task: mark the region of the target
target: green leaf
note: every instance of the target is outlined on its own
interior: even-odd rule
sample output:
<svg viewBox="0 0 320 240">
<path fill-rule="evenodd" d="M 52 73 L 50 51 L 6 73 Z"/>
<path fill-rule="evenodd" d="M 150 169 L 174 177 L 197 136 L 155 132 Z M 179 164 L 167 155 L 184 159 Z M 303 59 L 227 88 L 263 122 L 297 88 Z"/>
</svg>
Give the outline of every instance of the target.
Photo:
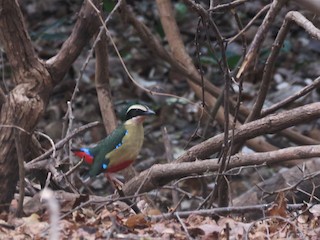
<svg viewBox="0 0 320 240">
<path fill-rule="evenodd" d="M 226 53 L 227 57 L 227 61 L 230 69 L 232 69 L 236 67 L 241 57 L 240 55 L 233 52 L 227 51 Z"/>
<path fill-rule="evenodd" d="M 288 53 L 292 51 L 292 45 L 290 41 L 289 40 L 285 40 L 283 45 L 281 49 L 281 53 Z"/>
<path fill-rule="evenodd" d="M 188 11 L 187 6 L 183 3 L 177 2 L 174 6 L 176 14 L 177 21 L 180 21 L 186 18 L 187 16 Z"/>
<path fill-rule="evenodd" d="M 110 13 L 114 8 L 116 4 L 113 0 L 104 0 L 103 3 L 103 8 L 105 12 Z"/>
<path fill-rule="evenodd" d="M 228 64 L 231 69 L 237 66 L 239 59 L 240 61 L 241 55 L 235 53 L 230 51 L 227 51 L 226 54 Z M 200 57 L 200 60 L 202 64 L 209 64 L 217 67 L 218 63 L 216 59 L 220 59 L 221 57 L 220 53 L 218 57 L 217 55 L 216 58 L 211 55 L 203 56 Z"/>
</svg>

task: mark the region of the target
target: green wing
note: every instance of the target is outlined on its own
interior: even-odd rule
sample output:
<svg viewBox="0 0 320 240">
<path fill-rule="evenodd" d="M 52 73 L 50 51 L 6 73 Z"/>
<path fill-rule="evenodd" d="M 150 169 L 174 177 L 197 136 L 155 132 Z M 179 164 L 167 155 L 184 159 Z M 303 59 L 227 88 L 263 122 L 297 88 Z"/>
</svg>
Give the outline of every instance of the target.
<svg viewBox="0 0 320 240">
<path fill-rule="evenodd" d="M 96 147 L 90 149 L 90 151 L 93 155 L 94 157 L 94 161 L 92 166 L 90 169 L 89 174 L 91 177 L 95 176 L 99 174 L 107 169 L 109 163 L 109 159 L 106 159 L 106 155 L 112 151 L 118 146 L 122 143 L 122 138 L 126 135 L 127 131 L 124 126 L 123 124 L 116 129 L 107 137 L 99 142 Z"/>
</svg>

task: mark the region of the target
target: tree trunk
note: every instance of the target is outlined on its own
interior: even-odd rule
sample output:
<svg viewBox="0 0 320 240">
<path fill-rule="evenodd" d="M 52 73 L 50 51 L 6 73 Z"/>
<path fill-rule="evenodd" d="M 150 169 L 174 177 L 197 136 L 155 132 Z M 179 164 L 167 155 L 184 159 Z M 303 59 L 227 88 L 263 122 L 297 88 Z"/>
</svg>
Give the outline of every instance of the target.
<svg viewBox="0 0 320 240">
<path fill-rule="evenodd" d="M 41 61 L 37 56 L 33 48 L 32 43 L 24 25 L 24 20 L 17 1 L 7 0 L 0 0 L 0 42 L 4 49 L 12 69 L 12 79 L 15 84 L 15 88 L 6 96 L 0 88 L 0 105 L 1 103 L 0 119 L 0 211 L 7 210 L 13 197 L 18 179 L 19 168 L 15 145 L 15 129 L 18 129 L 25 157 L 28 153 L 28 145 L 35 127 L 44 112 L 54 85 L 61 81 L 74 61 L 80 53 L 83 47 L 87 44 L 99 27 L 99 21 L 96 11 L 87 0 L 85 1 L 78 15 L 78 19 L 72 33 L 56 56 L 46 62 Z M 96 6 L 100 5 L 101 1 L 95 0 L 93 2 Z"/>
<path fill-rule="evenodd" d="M 43 113 L 48 100 L 48 97 L 52 89 L 51 84 L 46 84 L 49 79 L 49 74 L 43 66 L 42 70 L 35 75 L 38 75 L 30 79 L 29 83 L 19 85 L 13 90 L 10 93 L 1 109 L 0 122 L 3 125 L 9 127 L 4 127 L 0 128 L 0 141 L 1 145 L 0 152 L 0 193 L 1 191 L 0 198 L 1 207 L 4 203 L 6 208 L 11 200 L 15 191 L 17 180 L 18 182 L 18 164 L 16 154 L 14 134 L 14 128 L 10 127 L 11 126 L 16 126 L 21 128 L 30 133 L 32 132 L 39 119 Z M 31 135 L 20 131 L 21 137 L 21 145 L 27 150 Z"/>
</svg>

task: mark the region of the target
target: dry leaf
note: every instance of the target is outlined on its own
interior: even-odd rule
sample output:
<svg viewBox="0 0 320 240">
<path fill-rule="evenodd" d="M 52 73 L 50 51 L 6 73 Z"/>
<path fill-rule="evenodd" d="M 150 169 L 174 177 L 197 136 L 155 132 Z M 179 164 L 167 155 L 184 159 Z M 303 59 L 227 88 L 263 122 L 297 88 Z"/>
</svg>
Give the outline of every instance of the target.
<svg viewBox="0 0 320 240">
<path fill-rule="evenodd" d="M 143 228 L 150 227 L 151 225 L 150 221 L 147 220 L 147 216 L 143 214 L 140 213 L 140 214 L 130 216 L 127 220 L 125 224 L 127 227 L 132 228 Z"/>
<path fill-rule="evenodd" d="M 317 217 L 320 216 L 320 204 L 317 204 L 313 206 L 309 209 L 309 212 L 313 214 L 313 216 Z"/>
<path fill-rule="evenodd" d="M 217 235 L 218 237 L 219 233 L 223 230 L 223 227 L 221 226 L 216 225 L 212 224 L 205 224 L 201 225 L 198 225 L 200 226 L 188 228 L 188 231 L 192 237 L 196 238 L 202 236 L 200 235 L 207 236 L 212 235 L 216 236 Z"/>
<path fill-rule="evenodd" d="M 153 208 L 151 210 L 150 208 L 147 212 L 147 216 L 148 215 L 150 216 L 161 215 L 161 211 L 159 209 Z"/>
<path fill-rule="evenodd" d="M 272 206 L 268 209 L 267 208 L 266 214 L 269 216 L 280 216 L 285 218 L 288 216 L 287 211 L 287 199 L 285 198 L 285 194 L 282 192 L 280 192 L 274 202 Z"/>
</svg>

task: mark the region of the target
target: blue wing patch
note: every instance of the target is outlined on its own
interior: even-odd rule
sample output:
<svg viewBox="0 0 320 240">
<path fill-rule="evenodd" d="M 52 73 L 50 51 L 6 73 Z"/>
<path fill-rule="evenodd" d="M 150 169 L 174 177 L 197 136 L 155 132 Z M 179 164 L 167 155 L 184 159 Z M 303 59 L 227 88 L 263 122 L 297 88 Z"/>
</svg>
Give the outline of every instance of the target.
<svg viewBox="0 0 320 240">
<path fill-rule="evenodd" d="M 93 156 L 88 148 L 80 148 L 81 151 L 91 156 L 92 158 Z"/>
<path fill-rule="evenodd" d="M 120 144 L 116 145 L 116 149 L 118 149 L 122 144 L 123 143 L 118 143 Z"/>
<path fill-rule="evenodd" d="M 123 143 L 121 142 L 118 144 L 117 144 L 115 148 L 117 149 L 122 146 Z M 128 130 L 126 130 L 124 135 L 127 135 L 128 134 Z"/>
<path fill-rule="evenodd" d="M 108 166 L 108 164 L 104 163 L 103 162 L 102 167 L 105 171 L 106 170 Z"/>
</svg>

